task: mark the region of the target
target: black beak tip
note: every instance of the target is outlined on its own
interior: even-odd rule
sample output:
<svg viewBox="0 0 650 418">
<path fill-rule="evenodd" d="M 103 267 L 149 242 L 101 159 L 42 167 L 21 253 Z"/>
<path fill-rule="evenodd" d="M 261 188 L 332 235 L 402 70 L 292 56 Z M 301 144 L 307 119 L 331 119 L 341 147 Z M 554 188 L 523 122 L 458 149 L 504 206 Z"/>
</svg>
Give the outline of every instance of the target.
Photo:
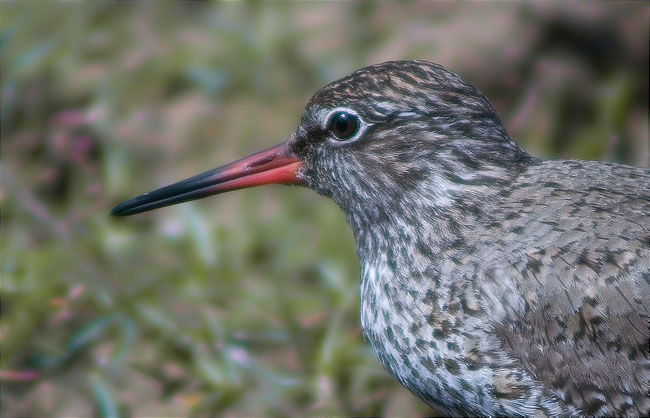
<svg viewBox="0 0 650 418">
<path fill-rule="evenodd" d="M 112 209 L 110 213 L 111 216 L 118 217 L 122 217 L 127 216 L 132 214 L 133 213 L 129 210 L 129 206 L 131 206 L 129 201 L 127 201 L 119 204 Z"/>
<path fill-rule="evenodd" d="M 110 213 L 111 216 L 118 217 L 125 216 L 125 215 L 120 207 L 120 205 L 118 205 L 111 210 Z"/>
</svg>

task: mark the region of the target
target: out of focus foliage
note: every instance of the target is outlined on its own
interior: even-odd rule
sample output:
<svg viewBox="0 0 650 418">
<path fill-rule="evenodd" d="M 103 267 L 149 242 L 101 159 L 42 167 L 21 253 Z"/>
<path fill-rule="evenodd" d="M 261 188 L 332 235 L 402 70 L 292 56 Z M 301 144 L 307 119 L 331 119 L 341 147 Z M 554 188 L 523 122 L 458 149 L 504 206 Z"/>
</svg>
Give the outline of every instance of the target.
<svg viewBox="0 0 650 418">
<path fill-rule="evenodd" d="M 122 200 L 279 142 L 294 130 L 306 100 L 319 87 L 362 66 L 391 59 L 421 58 L 441 63 L 460 74 L 492 99 L 512 136 L 534 154 L 549 157 L 601 159 L 648 166 L 648 2 L 597 4 L 413 3 L 404 4 L 340 3 L 239 4 L 70 2 L 50 3 L 4 3 L 0 4 L 1 115 L 2 145 L 0 200 L 2 207 L 1 252 L 1 405 L 4 416 L 163 415 L 422 415 L 428 410 L 386 374 L 361 336 L 359 324 L 358 265 L 352 237 L 336 205 L 308 190 L 278 186 L 239 192 L 124 219 L 109 218 L 109 209 Z"/>
</svg>

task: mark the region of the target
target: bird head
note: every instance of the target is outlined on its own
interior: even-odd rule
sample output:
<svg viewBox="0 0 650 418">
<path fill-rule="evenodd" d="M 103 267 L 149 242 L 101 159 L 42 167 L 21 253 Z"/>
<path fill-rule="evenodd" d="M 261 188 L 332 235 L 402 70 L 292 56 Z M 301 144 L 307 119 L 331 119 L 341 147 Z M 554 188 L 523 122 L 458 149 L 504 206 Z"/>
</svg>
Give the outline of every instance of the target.
<svg viewBox="0 0 650 418">
<path fill-rule="evenodd" d="M 309 101 L 296 131 L 284 143 L 232 163 L 124 202 L 113 209 L 112 215 L 123 216 L 238 189 L 272 183 L 301 184 L 332 198 L 340 205 L 349 217 L 358 215 L 367 222 L 377 222 L 388 217 L 388 207 L 417 207 L 413 201 L 423 197 L 433 206 L 451 204 L 453 189 L 481 182 L 485 177 L 497 179 L 503 177 L 508 168 L 530 158 L 508 136 L 493 108 L 485 97 L 455 74 L 438 65 L 423 61 L 393 61 L 364 68 L 322 88 Z"/>
</svg>

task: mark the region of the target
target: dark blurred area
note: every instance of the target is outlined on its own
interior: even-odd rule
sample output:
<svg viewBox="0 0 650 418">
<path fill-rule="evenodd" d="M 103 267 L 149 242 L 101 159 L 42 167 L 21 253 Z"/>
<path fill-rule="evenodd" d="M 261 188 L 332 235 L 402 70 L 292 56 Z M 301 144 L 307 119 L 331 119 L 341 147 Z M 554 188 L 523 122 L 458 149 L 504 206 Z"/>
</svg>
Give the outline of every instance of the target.
<svg viewBox="0 0 650 418">
<path fill-rule="evenodd" d="M 292 132 L 309 97 L 321 86 L 365 65 L 396 59 L 427 59 L 455 71 L 491 99 L 512 137 L 534 155 L 546 158 L 598 159 L 648 167 L 648 94 L 649 6 L 647 2 L 587 3 L 272 3 L 25 3 L 0 3 L 1 127 L 0 203 L 2 207 L 0 404 L 3 416 L 362 415 L 427 415 L 431 412 L 386 374 L 361 336 L 359 321 L 359 269 L 352 236 L 338 207 L 305 188 L 274 186 L 234 193 L 123 219 L 110 218 L 107 213 L 120 201 L 278 143 Z"/>
</svg>

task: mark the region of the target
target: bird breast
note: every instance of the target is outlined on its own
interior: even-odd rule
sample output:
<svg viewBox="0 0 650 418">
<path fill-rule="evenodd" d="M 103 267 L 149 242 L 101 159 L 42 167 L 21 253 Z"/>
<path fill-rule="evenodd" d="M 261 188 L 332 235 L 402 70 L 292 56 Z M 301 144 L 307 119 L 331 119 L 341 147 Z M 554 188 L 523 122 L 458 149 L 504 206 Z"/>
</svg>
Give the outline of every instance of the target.
<svg viewBox="0 0 650 418">
<path fill-rule="evenodd" d="M 512 360 L 504 356 L 502 350 L 495 349 L 499 344 L 486 325 L 486 318 L 481 317 L 474 291 L 465 285 L 441 285 L 441 279 L 412 270 L 406 278 L 403 270 L 393 268 L 385 258 L 376 263 L 364 263 L 362 270 L 361 299 L 361 319 L 363 331 L 384 368 L 404 386 L 440 413 L 447 415 L 504 415 L 521 414 L 522 410 L 532 415 L 540 411 L 540 404 L 544 404 L 543 413 L 559 413 L 563 411 L 561 406 L 551 401 L 543 400 L 543 389 L 526 373 L 517 369 Z"/>
</svg>

